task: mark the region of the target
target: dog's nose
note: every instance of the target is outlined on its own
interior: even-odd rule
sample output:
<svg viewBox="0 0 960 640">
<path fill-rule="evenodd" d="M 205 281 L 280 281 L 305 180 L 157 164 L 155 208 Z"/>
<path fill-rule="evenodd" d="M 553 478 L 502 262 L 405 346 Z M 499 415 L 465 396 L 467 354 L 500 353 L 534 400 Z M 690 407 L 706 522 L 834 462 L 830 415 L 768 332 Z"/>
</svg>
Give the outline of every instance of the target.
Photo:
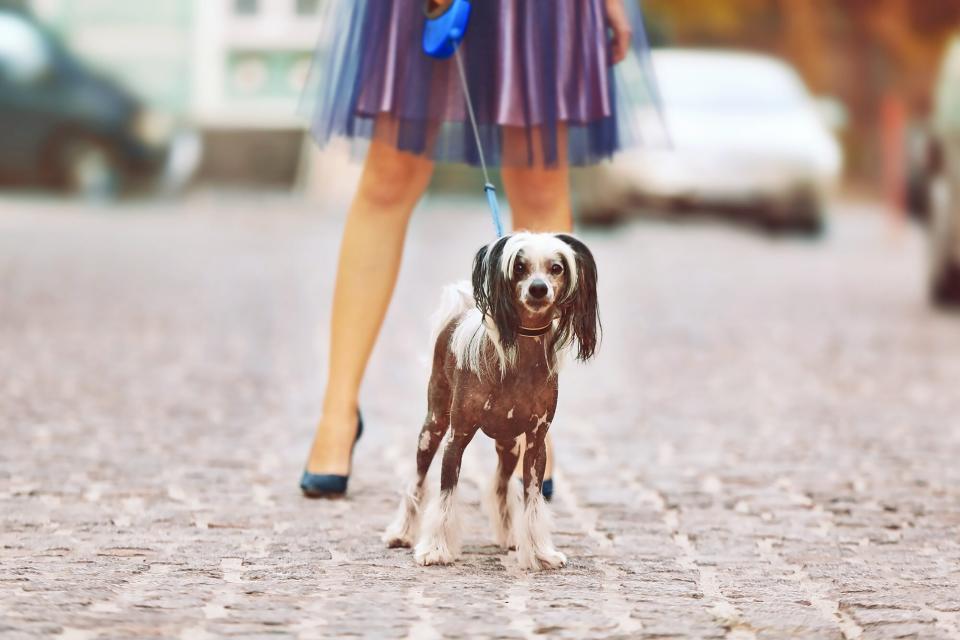
<svg viewBox="0 0 960 640">
<path fill-rule="evenodd" d="M 548 286 L 543 280 L 537 280 L 530 284 L 529 291 L 530 295 L 534 298 L 538 299 L 542 299 L 547 295 L 548 291 Z"/>
</svg>

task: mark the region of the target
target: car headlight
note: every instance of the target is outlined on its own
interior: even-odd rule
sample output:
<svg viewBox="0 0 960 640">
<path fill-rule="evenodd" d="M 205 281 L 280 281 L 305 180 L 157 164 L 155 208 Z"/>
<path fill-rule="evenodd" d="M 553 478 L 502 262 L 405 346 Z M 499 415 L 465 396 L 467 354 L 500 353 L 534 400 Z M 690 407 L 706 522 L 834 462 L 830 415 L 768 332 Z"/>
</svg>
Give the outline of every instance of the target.
<svg viewBox="0 0 960 640">
<path fill-rule="evenodd" d="M 174 133 L 174 123 L 173 118 L 166 114 L 154 110 L 144 109 L 138 115 L 134 124 L 134 132 L 138 139 L 150 146 L 160 146 L 168 142 Z"/>
</svg>

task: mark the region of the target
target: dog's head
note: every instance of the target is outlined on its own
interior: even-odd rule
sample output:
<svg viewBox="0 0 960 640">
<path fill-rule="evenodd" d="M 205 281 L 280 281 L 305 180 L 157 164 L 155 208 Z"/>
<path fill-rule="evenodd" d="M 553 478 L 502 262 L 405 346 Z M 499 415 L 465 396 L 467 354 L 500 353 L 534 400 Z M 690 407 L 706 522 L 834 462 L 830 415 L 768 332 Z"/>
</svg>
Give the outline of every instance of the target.
<svg viewBox="0 0 960 640">
<path fill-rule="evenodd" d="M 600 324 L 597 302 L 597 275 L 596 264 L 592 254 L 583 242 L 568 234 L 519 232 L 509 235 L 481 248 L 475 256 L 473 268 L 473 290 L 478 309 L 493 321 L 503 347 L 508 348 L 515 346 L 519 327 L 541 327 L 558 318 L 551 345 L 554 350 L 562 349 L 575 340 L 577 344 L 577 359 L 586 360 L 593 356 L 597 346 Z"/>
</svg>

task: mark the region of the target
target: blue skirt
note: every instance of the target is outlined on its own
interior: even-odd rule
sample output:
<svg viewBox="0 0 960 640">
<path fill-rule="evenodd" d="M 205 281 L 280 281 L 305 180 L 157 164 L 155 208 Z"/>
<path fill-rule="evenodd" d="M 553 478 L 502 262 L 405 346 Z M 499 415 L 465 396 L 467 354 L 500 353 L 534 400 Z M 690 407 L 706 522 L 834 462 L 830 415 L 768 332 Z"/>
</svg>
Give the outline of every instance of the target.
<svg viewBox="0 0 960 640">
<path fill-rule="evenodd" d="M 461 48 L 468 86 L 480 128 L 480 137 L 488 164 L 518 166 L 588 165 L 610 157 L 618 150 L 643 140 L 640 121 L 663 123 L 639 6 L 632 0 L 625 1 L 633 24 L 633 57 L 615 67 L 610 62 L 611 54 L 603 0 L 481 0 L 474 2 L 471 23 Z M 301 105 L 309 117 L 312 135 L 321 148 L 336 136 L 384 142 L 400 150 L 427 156 L 439 162 L 480 163 L 455 60 L 430 59 L 420 49 L 424 22 L 423 0 L 330 0 L 324 19 L 323 31 Z M 644 116 L 643 111 L 653 111 L 657 117 Z"/>
</svg>

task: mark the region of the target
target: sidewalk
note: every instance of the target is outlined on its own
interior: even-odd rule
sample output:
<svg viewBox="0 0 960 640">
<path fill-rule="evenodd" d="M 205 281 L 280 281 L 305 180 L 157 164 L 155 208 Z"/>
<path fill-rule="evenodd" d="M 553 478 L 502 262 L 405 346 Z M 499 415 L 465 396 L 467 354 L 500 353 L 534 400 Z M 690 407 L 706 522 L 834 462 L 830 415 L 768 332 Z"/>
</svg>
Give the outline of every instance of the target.
<svg viewBox="0 0 960 640">
<path fill-rule="evenodd" d="M 0 630 L 3 638 L 411 637 L 591 638 L 698 637 L 759 638 L 960 638 L 960 324 L 926 310 L 922 293 L 923 246 L 918 236 L 891 246 L 878 216 L 842 216 L 825 244 L 775 242 L 725 227 L 640 223 L 583 236 L 599 258 L 604 338 L 597 361 L 565 370 L 554 433 L 558 448 L 555 540 L 571 561 L 560 572 L 528 574 L 490 544 L 478 497 L 495 464 L 491 445 L 478 437 L 463 465 L 466 555 L 452 568 L 417 568 L 409 551 L 384 549 L 379 540 L 412 462 L 425 403 L 427 319 L 445 282 L 467 276 L 473 252 L 491 234 L 483 209 L 437 198 L 415 215 L 397 293 L 361 395 L 367 431 L 357 450 L 348 500 L 306 501 L 296 487 L 319 407 L 340 215 L 320 215 L 293 201 L 242 202 L 196 201 L 178 215 L 158 210 L 94 215 L 59 205 L 25 203 L 3 213 L 0 264 Z"/>
</svg>

